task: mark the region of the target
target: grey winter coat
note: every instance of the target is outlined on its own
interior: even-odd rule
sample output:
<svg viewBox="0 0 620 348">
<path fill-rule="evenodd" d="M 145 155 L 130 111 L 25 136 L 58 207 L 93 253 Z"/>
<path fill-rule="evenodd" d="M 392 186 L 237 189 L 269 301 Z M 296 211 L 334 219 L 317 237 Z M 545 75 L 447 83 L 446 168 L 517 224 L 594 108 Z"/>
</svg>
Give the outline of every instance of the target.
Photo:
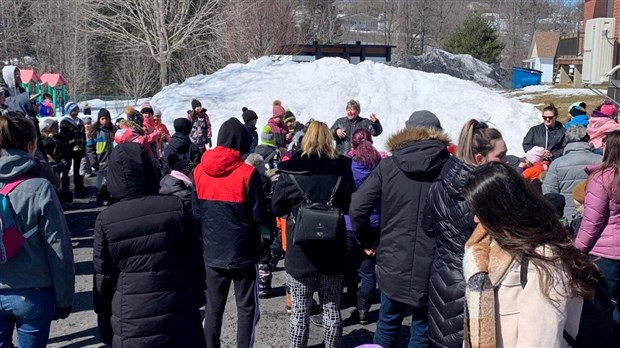
<svg viewBox="0 0 620 348">
<path fill-rule="evenodd" d="M 23 151 L 14 149 L 8 150 L 2 149 L 0 153 L 0 186 L 12 178 L 25 174 L 34 176 L 20 184 L 7 196 L 16 215 L 19 230 L 24 234 L 34 229 L 36 233 L 29 237 L 16 256 L 4 264 L 0 264 L 0 289 L 27 289 L 47 287 L 53 287 L 56 307 L 72 307 L 75 280 L 72 247 L 68 228 L 61 205 L 53 188 L 49 181 L 39 177 L 40 167 L 36 160 Z"/>
<path fill-rule="evenodd" d="M 550 193 L 557 193 L 562 194 L 565 198 L 566 203 L 563 216 L 570 221 L 575 213 L 575 206 L 572 195 L 573 188 L 581 181 L 587 180 L 588 176 L 584 170 L 586 166 L 601 163 L 602 156 L 592 153 L 592 145 L 586 142 L 574 142 L 566 145 L 564 151 L 564 155 L 551 163 L 542 186 L 543 194 Z"/>
<path fill-rule="evenodd" d="M 372 122 L 368 119 L 358 116 L 354 121 L 350 121 L 346 116 L 337 119 L 330 129 L 336 141 L 336 149 L 338 154 L 346 156 L 351 147 L 351 138 L 355 130 L 363 128 L 369 130 L 372 136 L 378 136 L 384 131 L 378 119 L 376 122 Z M 346 133 L 346 137 L 341 139 L 336 133 L 338 128 L 344 129 Z"/>
</svg>

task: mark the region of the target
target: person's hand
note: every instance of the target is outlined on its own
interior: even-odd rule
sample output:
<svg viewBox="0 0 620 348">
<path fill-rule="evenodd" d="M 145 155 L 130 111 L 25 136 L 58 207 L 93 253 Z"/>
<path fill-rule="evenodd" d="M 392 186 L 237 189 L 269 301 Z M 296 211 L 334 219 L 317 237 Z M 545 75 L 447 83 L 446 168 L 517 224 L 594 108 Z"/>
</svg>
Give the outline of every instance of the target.
<svg viewBox="0 0 620 348">
<path fill-rule="evenodd" d="M 552 155 L 551 151 L 547 150 L 545 150 L 543 156 L 543 158 L 547 158 L 551 159 L 553 155 Z"/>
<path fill-rule="evenodd" d="M 207 140 L 207 144 L 209 148 L 212 148 L 212 142 L 211 138 L 208 138 Z"/>
<path fill-rule="evenodd" d="M 70 306 L 68 307 L 56 307 L 53 315 L 52 320 L 66 319 L 71 313 L 72 311 L 72 307 Z"/>
<path fill-rule="evenodd" d="M 337 136 L 342 139 L 343 137 L 344 139 L 347 135 L 346 136 L 346 131 L 344 129 L 338 128 L 336 131 Z"/>
<path fill-rule="evenodd" d="M 291 140 L 293 136 L 291 133 L 287 133 L 285 137 L 287 142 Z"/>
<path fill-rule="evenodd" d="M 372 248 L 365 248 L 364 251 L 365 252 L 367 256 L 375 256 L 376 254 L 376 247 L 373 246 Z"/>
<path fill-rule="evenodd" d="M 377 118 L 375 114 L 373 112 L 369 117 L 370 121 L 373 123 L 377 122 L 378 119 Z"/>
</svg>

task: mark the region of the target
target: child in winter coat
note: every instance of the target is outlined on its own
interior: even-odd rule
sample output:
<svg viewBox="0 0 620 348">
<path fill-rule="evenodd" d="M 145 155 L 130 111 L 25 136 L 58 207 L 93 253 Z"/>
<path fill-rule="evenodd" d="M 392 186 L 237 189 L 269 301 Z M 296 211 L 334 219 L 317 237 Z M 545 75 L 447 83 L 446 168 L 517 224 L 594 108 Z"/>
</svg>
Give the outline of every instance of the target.
<svg viewBox="0 0 620 348">
<path fill-rule="evenodd" d="M 171 163 L 171 172 L 163 177 L 160 183 L 160 189 L 159 193 L 162 195 L 173 195 L 178 197 L 182 200 L 186 213 L 192 215 L 192 190 L 194 185 L 191 176 L 191 172 L 197 163 L 195 163 L 185 159 L 180 159 L 175 153 L 169 157 L 169 163 Z M 200 219 L 194 219 L 194 224 L 192 225 L 200 224 Z"/>
<path fill-rule="evenodd" d="M 154 112 L 153 117 L 153 126 L 156 132 L 157 132 L 161 135 L 161 139 L 160 139 L 158 151 L 160 155 L 160 160 L 162 157 L 164 152 L 165 146 L 170 140 L 171 135 L 167 127 L 161 120 L 162 115 L 161 114 L 161 110 L 155 107 L 153 107 Z"/>
<path fill-rule="evenodd" d="M 200 163 L 200 149 L 197 145 L 192 143 L 189 137 L 192 128 L 191 121 L 185 118 L 178 118 L 174 120 L 174 128 L 175 132 L 170 139 L 168 145 L 164 150 L 163 157 L 163 166 L 164 174 L 169 174 L 171 171 L 170 157 L 174 155 L 181 159 L 184 159 L 194 163 Z"/>
<path fill-rule="evenodd" d="M 80 198 L 85 196 L 86 192 L 83 181 L 83 177 L 80 173 L 80 164 L 85 155 L 86 145 L 86 139 L 84 123 L 78 116 L 79 108 L 75 102 L 69 102 L 65 108 L 65 112 L 70 115 L 65 117 L 60 121 L 60 134 L 63 141 L 69 152 L 67 159 L 67 163 L 73 167 L 73 179 L 76 197 Z M 69 174 L 69 166 L 62 172 L 62 191 L 68 192 L 70 183 Z"/>
<path fill-rule="evenodd" d="M 547 171 L 549 162 L 544 157 L 545 148 L 539 146 L 535 146 L 527 152 L 525 158 L 525 168 L 522 173 L 522 175 L 527 181 L 531 182 L 537 179 L 542 172 Z"/>
<path fill-rule="evenodd" d="M 267 125 L 263 127 L 260 137 L 261 143 L 255 148 L 255 153 L 259 154 L 263 158 L 266 165 L 271 169 L 277 168 L 280 160 L 280 152 L 277 146 L 275 136 L 270 125 Z"/>
<path fill-rule="evenodd" d="M 91 177 L 94 175 L 91 165 L 90 159 L 86 153 L 85 156 L 81 159 L 80 164 L 80 175 L 84 177 Z M 82 121 L 84 122 L 84 127 L 86 138 L 86 144 L 88 144 L 90 135 L 93 128 L 92 119 L 90 116 L 82 117 Z M 87 148 L 86 151 L 87 153 Z"/>
<path fill-rule="evenodd" d="M 274 100 L 273 102 L 272 115 L 267 124 L 271 129 L 271 131 L 274 135 L 276 144 L 279 148 L 287 149 L 287 144 L 291 142 L 293 135 L 283 121 L 286 114 L 286 111 L 281 104 L 281 100 Z"/>
<path fill-rule="evenodd" d="M 191 103 L 192 110 L 188 114 L 187 118 L 192 122 L 192 129 L 189 136 L 192 142 L 200 148 L 203 153 L 206 149 L 207 144 L 211 148 L 212 129 L 210 120 L 205 108 L 204 110 L 199 100 L 193 99 Z"/>
<path fill-rule="evenodd" d="M 115 129 L 111 122 L 110 112 L 103 107 L 98 113 L 97 120 L 89 132 L 87 143 L 87 153 L 91 166 L 96 172 L 96 179 L 97 197 L 96 202 L 97 206 L 103 205 L 103 200 L 107 198 L 106 190 L 104 186 L 104 180 L 106 172 L 108 160 L 113 148 L 113 140 Z"/>
<path fill-rule="evenodd" d="M 603 104 L 602 104 L 592 111 L 590 120 L 587 128 L 587 132 L 590 138 L 589 142 L 593 145 L 595 153 L 599 154 L 603 153 L 604 142 L 603 141 L 606 135 L 611 131 L 620 130 L 620 125 L 614 120 L 617 110 L 612 101 L 610 100 L 605 100 Z"/>
</svg>

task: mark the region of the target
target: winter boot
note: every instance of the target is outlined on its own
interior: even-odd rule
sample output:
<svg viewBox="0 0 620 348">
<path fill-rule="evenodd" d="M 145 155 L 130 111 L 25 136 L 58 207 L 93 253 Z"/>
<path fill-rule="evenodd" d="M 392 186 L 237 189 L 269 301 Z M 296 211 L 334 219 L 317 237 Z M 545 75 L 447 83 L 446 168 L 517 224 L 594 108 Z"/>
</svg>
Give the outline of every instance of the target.
<svg viewBox="0 0 620 348">
<path fill-rule="evenodd" d="M 368 296 L 364 295 L 361 291 L 358 291 L 357 298 L 358 299 L 357 304 L 357 311 L 359 319 L 359 323 L 362 325 L 366 325 L 368 322 L 368 318 L 367 318 L 371 305 L 372 301 L 370 296 Z"/>
<path fill-rule="evenodd" d="M 269 297 L 271 293 L 271 289 L 272 275 L 269 263 L 258 263 L 259 281 L 259 298 L 263 299 Z"/>
</svg>

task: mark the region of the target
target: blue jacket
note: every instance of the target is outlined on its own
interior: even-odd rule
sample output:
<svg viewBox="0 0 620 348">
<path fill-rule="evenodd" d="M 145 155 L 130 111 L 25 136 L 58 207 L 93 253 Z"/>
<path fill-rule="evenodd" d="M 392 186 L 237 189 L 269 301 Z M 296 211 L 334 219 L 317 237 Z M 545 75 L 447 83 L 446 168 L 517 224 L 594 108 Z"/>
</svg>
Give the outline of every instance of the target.
<svg viewBox="0 0 620 348">
<path fill-rule="evenodd" d="M 576 125 L 580 125 L 586 127 L 587 127 L 589 123 L 589 119 L 586 113 L 585 114 L 575 116 L 569 121 L 564 125 L 565 129 L 567 129 L 571 126 Z"/>
</svg>

